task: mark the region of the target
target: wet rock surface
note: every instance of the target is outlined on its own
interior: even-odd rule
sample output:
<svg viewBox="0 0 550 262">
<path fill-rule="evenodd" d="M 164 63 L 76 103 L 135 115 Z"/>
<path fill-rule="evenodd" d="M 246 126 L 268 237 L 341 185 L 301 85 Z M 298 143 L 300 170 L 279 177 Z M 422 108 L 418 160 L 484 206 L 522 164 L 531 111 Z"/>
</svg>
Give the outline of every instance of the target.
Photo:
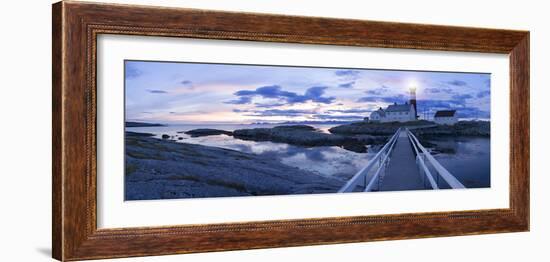
<svg viewBox="0 0 550 262">
<path fill-rule="evenodd" d="M 358 137 L 350 136 L 338 135 L 327 133 L 323 133 L 310 126 L 304 125 L 297 125 L 293 126 L 278 126 L 271 128 L 238 129 L 233 132 L 233 136 L 238 139 L 257 141 L 269 141 L 309 147 L 324 146 L 337 146 L 356 152 L 362 153 L 366 152 L 366 145 L 376 142 L 379 139 L 369 136 Z"/>
<path fill-rule="evenodd" d="M 213 135 L 222 135 L 222 134 L 231 136 L 232 134 L 233 136 L 233 132 L 223 130 L 215 129 L 204 128 L 202 129 L 195 129 L 183 132 L 186 134 L 191 136 L 192 137 L 210 136 Z"/>
<path fill-rule="evenodd" d="M 125 200 L 163 199 L 211 197 L 243 196 L 305 194 L 336 192 L 346 181 L 327 177 L 318 174 L 282 164 L 278 159 L 221 148 L 193 144 L 181 143 L 153 138 L 143 135 L 126 135 L 125 188 Z"/>
<path fill-rule="evenodd" d="M 386 123 L 374 122 L 356 122 L 344 125 L 336 126 L 329 129 L 332 134 L 347 135 L 360 135 L 383 136 L 390 136 L 394 134 L 399 128 L 404 126 L 412 128 L 418 128 L 428 126 L 433 126 L 436 124 L 430 121 L 418 120 L 420 121 L 402 122 L 390 122 Z"/>
<path fill-rule="evenodd" d="M 463 136 L 488 137 L 490 137 L 490 122 L 486 121 L 461 121 L 453 125 L 438 125 L 434 127 L 411 130 L 416 135 L 422 137 L 445 136 L 456 136 L 454 137 Z"/>
</svg>

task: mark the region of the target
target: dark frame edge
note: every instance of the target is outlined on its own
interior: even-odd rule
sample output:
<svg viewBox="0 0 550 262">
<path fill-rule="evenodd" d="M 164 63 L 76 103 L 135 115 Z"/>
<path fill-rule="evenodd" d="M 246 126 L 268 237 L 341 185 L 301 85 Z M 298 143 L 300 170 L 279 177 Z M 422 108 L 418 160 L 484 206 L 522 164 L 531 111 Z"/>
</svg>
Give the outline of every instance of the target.
<svg viewBox="0 0 550 262">
<path fill-rule="evenodd" d="M 62 169 L 62 97 L 63 57 L 63 2 L 59 2 L 52 4 L 52 258 L 59 260 L 63 260 L 63 217 L 62 208 L 63 204 Z"/>
<path fill-rule="evenodd" d="M 514 212 L 520 226 L 525 231 L 530 231 L 530 129 L 530 31 L 525 31 L 523 36 L 510 53 L 510 115 L 511 119 L 510 124 L 510 173 L 515 175 L 510 177 L 510 207 Z"/>
</svg>

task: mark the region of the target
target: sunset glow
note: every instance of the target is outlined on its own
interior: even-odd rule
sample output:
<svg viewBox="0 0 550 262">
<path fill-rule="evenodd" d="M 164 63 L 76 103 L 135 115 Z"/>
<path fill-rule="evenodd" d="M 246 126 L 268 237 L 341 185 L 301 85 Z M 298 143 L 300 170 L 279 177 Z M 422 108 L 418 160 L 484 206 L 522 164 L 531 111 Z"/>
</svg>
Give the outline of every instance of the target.
<svg viewBox="0 0 550 262">
<path fill-rule="evenodd" d="M 358 121 L 369 115 L 372 111 L 393 103 L 403 103 L 409 100 L 409 88 L 416 88 L 419 113 L 428 110 L 456 109 L 460 118 L 490 118 L 490 75 L 481 73 L 457 73 L 381 70 L 324 68 L 242 65 L 194 63 L 151 62 L 141 61 L 125 61 L 126 120 L 165 123 L 242 123 L 265 122 L 306 121 Z"/>
</svg>

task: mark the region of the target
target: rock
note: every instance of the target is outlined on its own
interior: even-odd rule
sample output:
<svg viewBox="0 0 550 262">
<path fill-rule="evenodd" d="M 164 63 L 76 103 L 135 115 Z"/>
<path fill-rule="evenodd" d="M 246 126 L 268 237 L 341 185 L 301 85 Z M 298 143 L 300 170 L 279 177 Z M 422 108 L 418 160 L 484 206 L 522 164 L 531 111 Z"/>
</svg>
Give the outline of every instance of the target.
<svg viewBox="0 0 550 262">
<path fill-rule="evenodd" d="M 317 146 L 337 146 L 358 153 L 366 153 L 367 149 L 366 145 L 379 144 L 383 144 L 388 140 L 388 136 L 356 135 L 344 135 L 318 132 L 314 127 L 302 125 L 298 125 L 294 126 L 277 126 L 273 128 L 260 128 L 235 130 L 233 133 L 234 137 L 242 140 L 265 141 L 269 141 L 285 143 L 295 145 L 312 147 Z"/>
<path fill-rule="evenodd" d="M 359 122 L 357 123 L 353 123 L 351 124 L 338 126 L 330 128 L 329 131 L 334 134 L 347 135 L 362 135 L 366 134 L 371 135 L 391 135 L 396 132 L 399 126 L 393 125 L 387 125 L 389 126 L 368 123 Z"/>
<path fill-rule="evenodd" d="M 195 129 L 183 132 L 193 137 L 209 136 L 214 135 L 221 135 L 223 134 L 231 136 L 233 133 L 229 131 L 215 129 L 204 128 L 200 129 Z"/>
<path fill-rule="evenodd" d="M 366 146 L 362 144 L 352 143 L 345 143 L 342 147 L 347 150 L 352 151 L 358 153 L 367 153 L 367 148 Z"/>
<path fill-rule="evenodd" d="M 277 126 L 273 128 L 263 128 L 243 129 L 235 130 L 232 135 L 236 138 L 244 140 L 261 141 L 271 141 L 303 146 L 342 146 L 345 144 L 363 144 L 362 141 L 353 137 L 337 135 L 319 132 L 314 128 L 310 126 L 299 125 L 297 126 Z"/>
<path fill-rule="evenodd" d="M 126 136 L 143 137 L 152 137 L 156 135 L 149 133 L 144 133 L 136 132 L 126 131 L 125 134 Z"/>
<path fill-rule="evenodd" d="M 461 121 L 453 125 L 438 125 L 433 127 L 411 130 L 414 134 L 420 137 L 447 136 L 465 136 L 490 137 L 490 121 Z"/>
<path fill-rule="evenodd" d="M 126 140 L 126 151 L 125 200 L 167 199 L 184 198 L 240 196 L 275 195 L 325 193 L 334 193 L 344 184 L 345 180 L 321 176 L 315 173 L 282 164 L 279 160 L 268 156 L 250 154 L 222 148 L 191 144 L 138 136 L 128 136 Z"/>
<path fill-rule="evenodd" d="M 382 144 L 386 142 L 389 138 L 389 136 L 381 136 L 363 135 L 354 135 L 353 137 L 357 139 L 363 144 L 367 145 L 376 144 Z"/>
<path fill-rule="evenodd" d="M 338 126 L 330 128 L 329 131 L 334 134 L 347 135 L 362 135 L 385 136 L 389 136 L 394 134 L 400 127 L 404 127 L 419 128 L 427 126 L 434 126 L 435 123 L 428 121 L 422 120 L 417 121 L 403 122 L 389 122 L 385 123 L 375 122 L 357 122 L 349 124 L 343 125 Z"/>
</svg>

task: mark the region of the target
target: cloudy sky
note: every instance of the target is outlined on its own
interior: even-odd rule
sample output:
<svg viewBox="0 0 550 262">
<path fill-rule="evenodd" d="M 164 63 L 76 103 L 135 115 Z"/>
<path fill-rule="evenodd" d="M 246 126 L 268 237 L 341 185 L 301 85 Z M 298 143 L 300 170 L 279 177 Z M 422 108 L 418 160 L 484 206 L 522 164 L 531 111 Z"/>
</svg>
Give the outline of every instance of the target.
<svg viewBox="0 0 550 262">
<path fill-rule="evenodd" d="M 357 69 L 320 68 L 192 63 L 147 62 L 143 61 L 125 61 L 125 81 L 126 119 L 130 121 L 169 123 L 237 123 L 299 121 L 326 121 L 330 120 L 345 121 L 360 120 L 375 110 L 393 103 L 403 103 L 409 99 L 408 90 L 414 86 L 417 90 L 417 102 L 419 115 L 423 116 L 423 112 L 431 112 L 432 117 L 436 110 L 447 109 L 456 109 L 460 118 L 490 118 L 490 74 Z"/>
</svg>

